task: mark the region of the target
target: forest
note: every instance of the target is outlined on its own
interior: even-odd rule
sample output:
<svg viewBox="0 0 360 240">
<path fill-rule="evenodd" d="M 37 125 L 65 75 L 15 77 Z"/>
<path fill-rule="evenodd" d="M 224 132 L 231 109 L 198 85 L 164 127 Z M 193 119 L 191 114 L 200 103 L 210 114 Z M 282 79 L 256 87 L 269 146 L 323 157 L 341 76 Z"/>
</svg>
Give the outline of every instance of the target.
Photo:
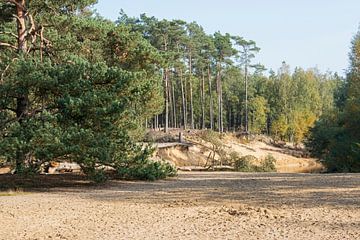
<svg viewBox="0 0 360 240">
<path fill-rule="evenodd" d="M 42 165 L 53 161 L 70 160 L 79 164 L 86 174 L 95 179 L 104 177 L 99 165 L 115 168 L 119 176 L 124 178 L 151 179 L 163 178 L 173 174 L 175 170 L 170 165 L 150 161 L 152 148 L 139 145 L 147 128 L 166 132 L 170 129 L 207 129 L 219 132 L 238 132 L 246 136 L 261 134 L 268 135 L 276 141 L 293 142 L 296 146 L 305 144 L 312 154 L 324 163 L 329 172 L 360 172 L 360 31 L 352 40 L 346 77 L 330 72 L 322 73 L 317 68 L 305 69 L 297 67 L 292 72 L 289 63 L 283 62 L 280 69 L 270 70 L 254 59 L 261 49 L 253 40 L 223 32 L 207 33 L 199 23 L 180 20 L 161 20 L 145 14 L 135 18 L 121 11 L 117 21 L 113 22 L 95 14 L 91 8 L 96 0 L 69 0 L 51 1 L 1 0 L 0 8 L 0 160 L 12 163 L 16 173 L 37 173 Z"/>
</svg>

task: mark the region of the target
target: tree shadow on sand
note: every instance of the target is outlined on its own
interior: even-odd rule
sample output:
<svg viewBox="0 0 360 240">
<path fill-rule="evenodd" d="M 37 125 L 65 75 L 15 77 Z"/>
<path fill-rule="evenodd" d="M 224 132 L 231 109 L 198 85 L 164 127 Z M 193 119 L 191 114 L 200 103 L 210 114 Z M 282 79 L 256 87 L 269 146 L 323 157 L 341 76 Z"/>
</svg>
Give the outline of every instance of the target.
<svg viewBox="0 0 360 240">
<path fill-rule="evenodd" d="M 254 204 L 262 206 L 271 205 L 281 206 L 284 205 L 297 205 L 303 207 L 331 206 L 335 207 L 348 206 L 358 207 L 360 204 L 360 175 L 356 174 L 288 174 L 266 173 L 187 173 L 179 175 L 178 179 L 173 179 L 154 182 L 120 182 L 116 181 L 110 182 L 106 188 L 91 192 L 85 193 L 86 197 L 99 201 L 123 201 L 137 203 L 157 204 L 162 203 L 170 203 L 209 204 L 220 205 L 225 203 Z"/>
<path fill-rule="evenodd" d="M 272 206 L 295 205 L 307 208 L 308 207 L 328 206 L 337 207 L 360 207 L 360 174 L 295 174 L 261 173 L 209 172 L 197 172 L 195 173 L 180 173 L 178 177 L 154 182 L 112 180 L 102 185 L 96 185 L 87 180 L 85 176 L 69 174 L 63 175 L 43 175 L 32 178 L 26 179 L 9 175 L 0 175 L 0 192 L 9 189 L 23 188 L 31 192 L 45 192 L 78 196 L 96 201 L 102 201 L 109 202 L 113 201 L 145 204 L 194 205 L 253 204 L 261 206 Z"/>
<path fill-rule="evenodd" d="M 35 191 L 43 192 L 49 189 L 64 188 L 87 188 L 92 187 L 96 185 L 87 179 L 86 176 L 79 174 L 70 174 L 48 175 L 37 175 L 29 177 L 19 175 L 5 174 L 0 174 L 0 191 L 19 190 L 25 190 L 30 192 Z"/>
</svg>

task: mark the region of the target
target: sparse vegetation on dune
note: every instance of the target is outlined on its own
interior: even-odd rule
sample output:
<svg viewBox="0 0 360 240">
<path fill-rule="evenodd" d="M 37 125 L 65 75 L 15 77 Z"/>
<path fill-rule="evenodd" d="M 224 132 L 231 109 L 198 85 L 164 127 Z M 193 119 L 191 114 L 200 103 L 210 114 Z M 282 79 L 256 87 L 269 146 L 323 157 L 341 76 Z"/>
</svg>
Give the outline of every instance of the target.
<svg viewBox="0 0 360 240">
<path fill-rule="evenodd" d="M 241 171 L 250 171 L 292 172 L 323 172 L 325 167 L 314 159 L 308 157 L 308 153 L 306 149 L 285 144 L 280 146 L 269 137 L 260 135 L 246 138 L 240 134 L 234 133 L 227 133 L 221 134 L 208 130 L 194 130 L 182 133 L 183 139 L 183 143 L 178 143 L 174 142 L 170 144 L 162 143 L 162 139 L 176 138 L 181 130 L 177 129 L 172 129 L 167 135 L 162 132 L 150 132 L 154 139 L 160 136 L 159 143 L 154 143 L 160 148 L 156 151 L 155 156 L 174 163 L 179 169 L 186 170 L 220 170 L 233 171 L 237 168 Z M 240 164 L 242 161 L 244 167 L 236 167 L 236 163 L 241 159 Z"/>
</svg>

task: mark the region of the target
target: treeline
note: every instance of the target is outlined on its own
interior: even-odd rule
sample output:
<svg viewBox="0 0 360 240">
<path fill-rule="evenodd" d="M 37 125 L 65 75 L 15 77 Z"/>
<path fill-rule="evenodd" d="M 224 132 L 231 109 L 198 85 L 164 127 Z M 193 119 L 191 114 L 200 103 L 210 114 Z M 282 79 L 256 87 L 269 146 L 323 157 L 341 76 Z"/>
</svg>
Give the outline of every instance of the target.
<svg viewBox="0 0 360 240">
<path fill-rule="evenodd" d="M 161 20 L 143 15 L 138 18 L 130 18 L 123 12 L 116 23 L 130 28 L 132 32 L 140 33 L 147 40 L 159 51 L 162 61 L 159 67 L 162 75 L 164 95 L 164 111 L 153 118 L 148 120 L 146 125 L 157 129 L 162 127 L 166 131 L 170 128 L 212 129 L 220 132 L 227 131 L 241 131 L 247 133 L 265 133 L 279 139 L 301 143 L 310 128 L 322 113 L 331 111 L 342 94 L 336 92 L 341 88 L 345 81 L 335 74 L 322 74 L 316 69 L 304 70 L 297 67 L 292 74 L 285 62 L 276 74 L 273 70 L 268 77 L 263 73 L 267 70 L 261 65 L 253 62 L 254 58 L 259 49 L 254 41 L 246 40 L 239 36 L 217 32 L 211 35 L 207 34 L 201 26 L 194 22 L 190 23 L 179 20 Z"/>
</svg>

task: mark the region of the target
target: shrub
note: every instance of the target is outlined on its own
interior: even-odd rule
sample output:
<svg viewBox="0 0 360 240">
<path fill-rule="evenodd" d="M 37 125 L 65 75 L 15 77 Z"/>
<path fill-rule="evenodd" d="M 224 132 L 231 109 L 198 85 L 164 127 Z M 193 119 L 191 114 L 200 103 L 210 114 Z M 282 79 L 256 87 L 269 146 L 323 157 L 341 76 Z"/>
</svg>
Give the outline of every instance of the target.
<svg viewBox="0 0 360 240">
<path fill-rule="evenodd" d="M 124 179 L 130 179 L 147 180 L 152 181 L 169 177 L 175 176 L 177 173 L 177 169 L 170 164 L 166 162 L 162 162 L 154 161 L 146 159 L 140 159 L 142 160 L 130 163 L 126 166 L 121 166 L 117 168 L 117 176 Z"/>
<path fill-rule="evenodd" d="M 239 153 L 234 151 L 230 152 L 227 156 L 226 161 L 231 164 L 235 164 L 235 162 L 237 162 L 241 157 Z"/>
<path fill-rule="evenodd" d="M 226 159 L 226 155 L 225 146 L 223 142 L 220 134 L 214 131 L 210 130 L 206 130 L 201 132 L 200 137 L 202 140 L 210 144 L 211 144 L 211 153 L 208 158 L 209 161 L 210 159 L 210 167 L 214 167 L 217 164 L 222 165 Z M 215 159 L 216 155 L 220 156 L 219 157 L 218 161 Z M 208 163 L 205 164 L 208 165 Z"/>
<path fill-rule="evenodd" d="M 16 169 L 16 173 L 25 177 L 32 177 L 40 172 L 40 168 L 36 165 L 21 165 Z"/>
<path fill-rule="evenodd" d="M 260 165 L 256 165 L 254 164 L 258 159 L 254 156 L 250 155 L 246 155 L 246 156 L 236 158 L 234 162 L 234 166 L 236 171 L 245 172 L 276 172 L 276 169 L 275 164 L 276 160 L 272 155 L 268 155 L 265 159 L 261 160 Z"/>
<path fill-rule="evenodd" d="M 245 172 L 251 172 L 255 171 L 255 166 L 252 162 L 257 160 L 257 158 L 251 155 L 245 155 L 247 156 L 240 157 L 234 162 L 234 166 L 236 171 Z"/>
<path fill-rule="evenodd" d="M 103 183 L 107 181 L 108 179 L 108 177 L 106 173 L 103 169 L 98 169 L 94 170 L 87 172 L 87 177 L 91 180 L 96 183 Z"/>
<path fill-rule="evenodd" d="M 260 168 L 260 172 L 276 172 L 276 165 L 275 167 L 276 160 L 273 156 L 269 154 L 266 158 L 261 161 Z"/>
</svg>

